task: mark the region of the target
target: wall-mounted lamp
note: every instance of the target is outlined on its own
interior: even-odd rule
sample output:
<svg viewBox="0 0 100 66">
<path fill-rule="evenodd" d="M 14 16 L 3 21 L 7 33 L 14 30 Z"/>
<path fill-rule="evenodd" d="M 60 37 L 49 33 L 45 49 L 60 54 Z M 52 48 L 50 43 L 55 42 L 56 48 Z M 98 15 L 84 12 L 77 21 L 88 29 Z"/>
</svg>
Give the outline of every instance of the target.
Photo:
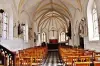
<svg viewBox="0 0 100 66">
<path fill-rule="evenodd" d="M 86 20 L 85 19 L 84 16 L 81 20 L 82 21 Z"/>
</svg>

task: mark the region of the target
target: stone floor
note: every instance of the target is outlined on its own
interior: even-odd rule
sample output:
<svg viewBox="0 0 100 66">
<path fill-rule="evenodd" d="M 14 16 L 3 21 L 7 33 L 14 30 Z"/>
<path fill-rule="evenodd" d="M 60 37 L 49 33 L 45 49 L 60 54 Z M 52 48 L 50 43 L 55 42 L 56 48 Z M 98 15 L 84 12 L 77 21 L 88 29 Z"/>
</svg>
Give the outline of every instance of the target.
<svg viewBox="0 0 100 66">
<path fill-rule="evenodd" d="M 49 51 L 48 54 L 47 58 L 43 64 L 40 66 L 65 66 L 63 62 L 62 64 L 62 60 L 60 60 L 59 55 L 57 51 Z"/>
</svg>

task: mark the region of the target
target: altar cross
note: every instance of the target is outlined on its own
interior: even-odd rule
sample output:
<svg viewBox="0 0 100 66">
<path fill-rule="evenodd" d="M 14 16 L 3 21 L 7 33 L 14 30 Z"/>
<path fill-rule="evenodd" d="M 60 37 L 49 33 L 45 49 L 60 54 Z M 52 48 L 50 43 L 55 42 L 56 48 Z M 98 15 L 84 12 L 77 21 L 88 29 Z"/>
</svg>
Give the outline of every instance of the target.
<svg viewBox="0 0 100 66">
<path fill-rule="evenodd" d="M 52 30 L 53 34 L 53 38 L 54 36 L 54 31 L 56 30 Z"/>
</svg>

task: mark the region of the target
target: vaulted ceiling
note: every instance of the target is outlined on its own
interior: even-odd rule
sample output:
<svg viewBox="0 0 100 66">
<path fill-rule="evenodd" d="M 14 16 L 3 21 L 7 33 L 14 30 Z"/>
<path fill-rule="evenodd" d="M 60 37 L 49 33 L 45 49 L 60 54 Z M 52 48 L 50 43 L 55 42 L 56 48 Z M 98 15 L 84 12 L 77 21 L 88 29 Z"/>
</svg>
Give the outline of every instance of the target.
<svg viewBox="0 0 100 66">
<path fill-rule="evenodd" d="M 48 8 L 51 3 L 51 1 L 52 1 L 53 5 L 56 5 L 55 8 L 59 7 L 63 7 L 61 8 L 67 11 L 66 12 L 69 14 L 66 16 L 71 16 L 72 12 L 71 14 L 72 9 L 78 9 L 79 11 L 83 11 L 82 10 L 84 6 L 82 6 L 86 1 L 85 0 L 0 0 L 0 3 L 3 4 L 3 3 L 6 4 L 12 4 L 12 6 L 14 6 L 17 12 L 20 14 L 23 12 L 21 11 L 25 11 L 32 14 L 33 15 L 38 11 L 45 7 L 46 8 Z M 60 9 L 59 11 L 61 11 Z M 41 6 L 43 7 L 40 7 Z"/>
<path fill-rule="evenodd" d="M 24 12 L 27 12 L 30 17 L 32 17 L 31 19 L 37 22 L 38 23 L 38 27 L 42 28 L 40 27 L 42 27 L 43 30 L 44 28 L 44 27 L 52 25 L 50 23 L 60 26 L 61 27 L 54 27 L 57 29 L 61 28 L 65 30 L 67 30 L 64 28 L 68 27 L 68 22 L 71 21 L 74 15 L 73 15 L 75 10 L 77 9 L 78 10 L 81 12 L 83 11 L 85 2 L 87 1 L 85 0 L 8 0 L 10 1 L 6 0 L 0 0 L 0 3 L 3 4 L 3 3 L 6 4 L 10 4 L 14 7 L 11 8 L 15 9 L 16 13 L 16 14 L 21 15 L 23 11 Z M 55 19 L 57 20 L 54 20 Z"/>
</svg>

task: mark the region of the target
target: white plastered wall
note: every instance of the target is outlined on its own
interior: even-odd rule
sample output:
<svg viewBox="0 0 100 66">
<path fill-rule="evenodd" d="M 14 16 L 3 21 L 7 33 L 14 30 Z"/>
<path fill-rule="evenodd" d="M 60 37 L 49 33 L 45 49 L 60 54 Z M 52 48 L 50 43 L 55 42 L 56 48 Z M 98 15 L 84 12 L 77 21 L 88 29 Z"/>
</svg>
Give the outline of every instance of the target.
<svg viewBox="0 0 100 66">
<path fill-rule="evenodd" d="M 90 50 L 94 50 L 98 52 L 100 52 L 100 37 L 98 41 L 89 41 L 89 36 L 87 36 L 84 38 L 84 46 L 85 46 L 85 49 L 90 49 Z M 100 1 L 99 0 L 95 0 L 96 6 L 97 7 L 97 16 L 98 16 L 98 21 L 100 19 Z M 100 21 L 99 21 L 99 26 L 100 26 Z M 99 27 L 99 31 L 100 31 L 100 27 Z M 93 1 L 93 0 L 90 0 Z"/>
</svg>

